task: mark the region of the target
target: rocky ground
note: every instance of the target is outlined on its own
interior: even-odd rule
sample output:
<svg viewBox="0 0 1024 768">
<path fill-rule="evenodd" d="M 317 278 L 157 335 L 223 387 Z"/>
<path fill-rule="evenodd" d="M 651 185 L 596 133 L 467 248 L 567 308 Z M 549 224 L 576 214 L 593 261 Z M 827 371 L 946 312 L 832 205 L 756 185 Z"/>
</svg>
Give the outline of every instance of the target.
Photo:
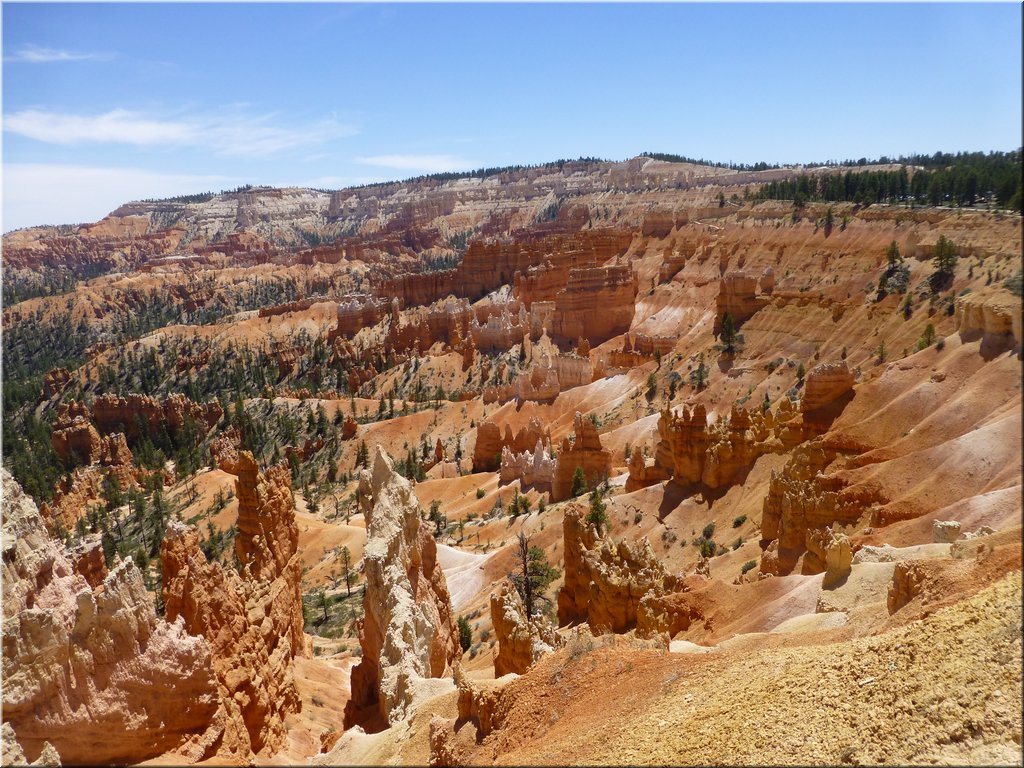
<svg viewBox="0 0 1024 768">
<path fill-rule="evenodd" d="M 17 231 L 4 239 L 4 496 L 4 761 L 104 759 L 148 764 L 813 763 L 1019 763 L 1021 759 L 1021 216 L 1002 211 L 757 200 L 758 186 L 794 171 L 745 172 L 638 159 L 622 163 L 580 163 L 444 182 L 430 180 L 331 193 L 251 189 L 196 202 L 130 203 L 93 226 Z M 509 579 L 523 570 L 522 536 L 534 586 L 529 595 Z M 936 255 L 956 254 L 951 272 L 937 273 Z"/>
</svg>

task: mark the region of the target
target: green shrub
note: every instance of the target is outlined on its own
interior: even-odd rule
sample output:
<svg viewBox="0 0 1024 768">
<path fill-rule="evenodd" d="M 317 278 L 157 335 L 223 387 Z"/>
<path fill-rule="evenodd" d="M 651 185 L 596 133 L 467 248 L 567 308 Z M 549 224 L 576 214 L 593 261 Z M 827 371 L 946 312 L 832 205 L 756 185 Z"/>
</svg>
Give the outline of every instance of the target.
<svg viewBox="0 0 1024 768">
<path fill-rule="evenodd" d="M 748 560 L 741 568 L 741 575 L 745 575 L 749 571 L 755 567 L 756 567 L 756 560 Z"/>
<path fill-rule="evenodd" d="M 732 528 L 738 528 L 747 520 L 747 516 L 745 514 L 735 518 L 732 524 Z"/>
</svg>

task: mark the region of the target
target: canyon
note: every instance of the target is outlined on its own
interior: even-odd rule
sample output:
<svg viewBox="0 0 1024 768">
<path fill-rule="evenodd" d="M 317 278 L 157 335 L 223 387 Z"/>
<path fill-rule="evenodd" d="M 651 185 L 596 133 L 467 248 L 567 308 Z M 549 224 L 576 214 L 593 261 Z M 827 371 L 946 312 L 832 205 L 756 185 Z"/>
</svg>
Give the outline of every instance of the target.
<svg viewBox="0 0 1024 768">
<path fill-rule="evenodd" d="M 501 764 L 1013 763 L 1021 760 L 1021 215 L 1009 210 L 771 198 L 758 192 L 780 179 L 898 171 L 892 164 L 743 170 L 642 156 L 619 162 L 585 160 L 330 191 L 260 187 L 186 199 L 127 203 L 95 224 L 22 230 L 4 235 L 3 274 L 21 299 L 4 303 L 3 638 L 3 764 Z M 957 257 L 951 273 L 939 272 L 933 257 L 950 242 Z"/>
</svg>

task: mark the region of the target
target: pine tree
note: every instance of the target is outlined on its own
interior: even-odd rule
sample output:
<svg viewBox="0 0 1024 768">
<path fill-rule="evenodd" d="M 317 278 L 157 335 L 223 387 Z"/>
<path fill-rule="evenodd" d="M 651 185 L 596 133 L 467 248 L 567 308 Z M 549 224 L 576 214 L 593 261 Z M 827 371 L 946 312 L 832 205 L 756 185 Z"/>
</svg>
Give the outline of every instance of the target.
<svg viewBox="0 0 1024 768">
<path fill-rule="evenodd" d="M 573 473 L 570 494 L 570 496 L 574 498 L 586 492 L 587 488 L 587 482 L 584 471 L 582 467 L 577 467 Z"/>
</svg>

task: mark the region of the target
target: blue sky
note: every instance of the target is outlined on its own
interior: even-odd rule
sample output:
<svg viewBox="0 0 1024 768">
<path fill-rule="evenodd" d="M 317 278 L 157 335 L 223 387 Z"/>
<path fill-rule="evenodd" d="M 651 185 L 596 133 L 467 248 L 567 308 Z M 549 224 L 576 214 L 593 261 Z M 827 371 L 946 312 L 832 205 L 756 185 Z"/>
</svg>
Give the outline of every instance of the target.
<svg viewBox="0 0 1024 768">
<path fill-rule="evenodd" d="M 441 171 L 590 155 L 622 160 L 648 149 L 733 162 L 804 162 L 917 152 L 1014 149 L 1021 145 L 1021 8 L 1020 4 L 718 4 L 307 4 L 3 4 L 3 231 L 34 224 L 94 221 L 127 200 L 233 187 L 243 183 L 335 187 Z"/>
</svg>

